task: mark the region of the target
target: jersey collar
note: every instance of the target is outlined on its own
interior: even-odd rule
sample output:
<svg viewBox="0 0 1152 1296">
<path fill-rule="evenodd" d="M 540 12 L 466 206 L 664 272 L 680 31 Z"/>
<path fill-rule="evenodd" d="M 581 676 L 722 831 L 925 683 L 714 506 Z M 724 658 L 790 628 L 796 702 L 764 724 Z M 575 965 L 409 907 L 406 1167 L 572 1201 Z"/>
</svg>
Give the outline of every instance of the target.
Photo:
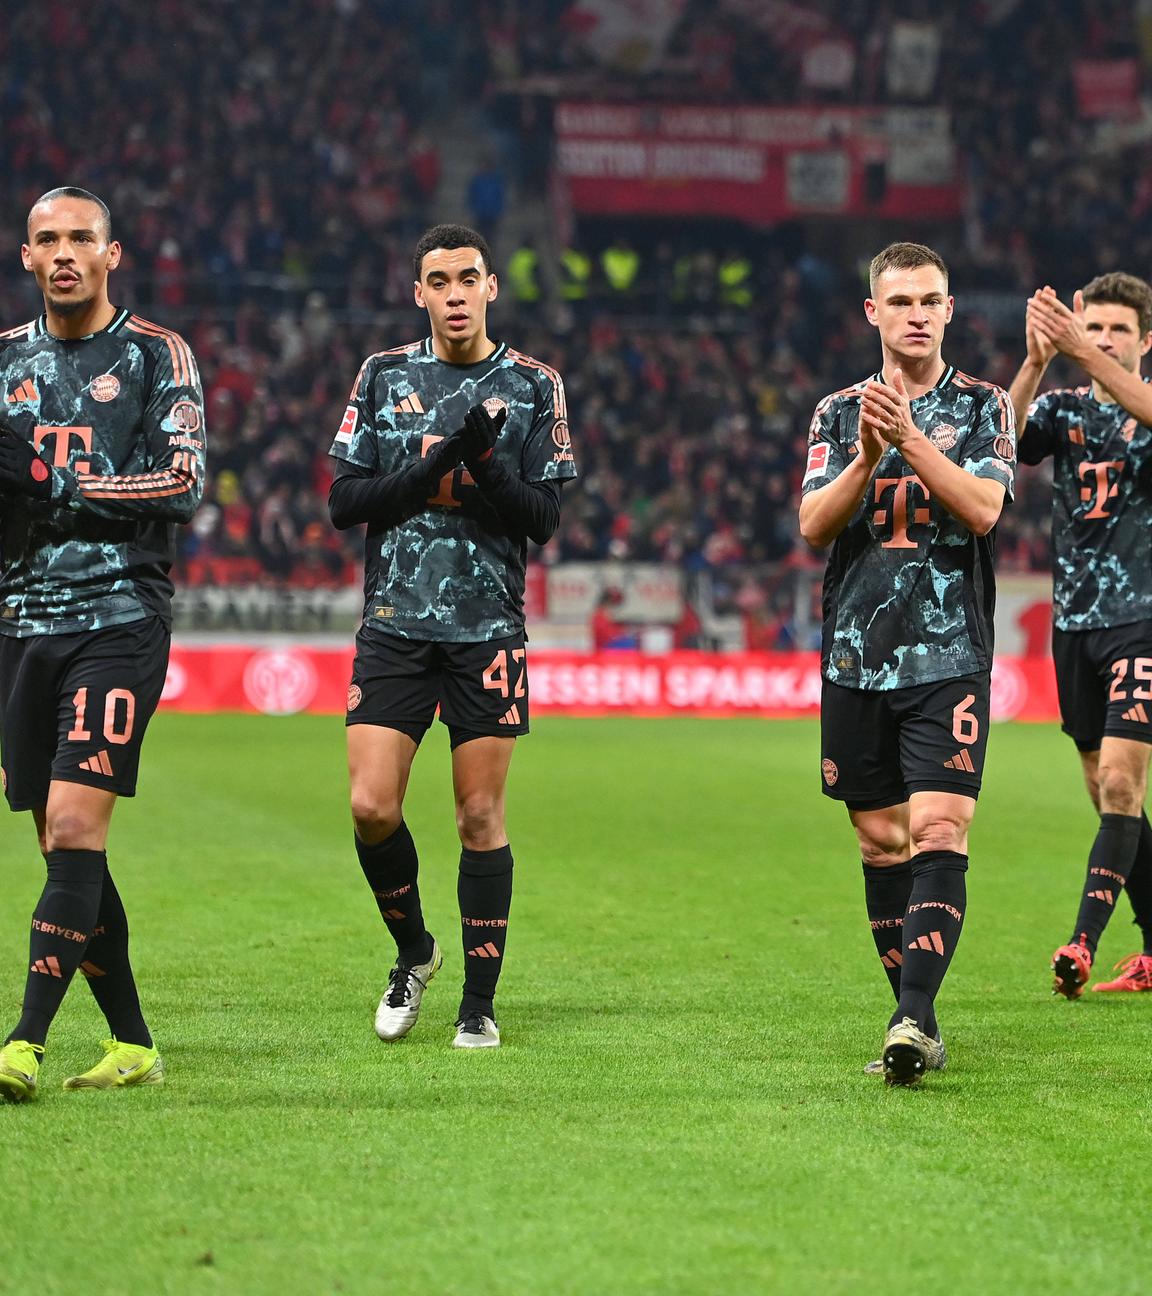
<svg viewBox="0 0 1152 1296">
<path fill-rule="evenodd" d="M 955 375 L 956 370 L 954 366 L 947 364 L 939 380 L 929 391 L 940 389 L 948 385 L 952 380 Z M 880 383 L 884 383 L 883 370 L 876 372 L 871 380 Z M 911 398 L 913 400 L 921 399 L 929 393 L 927 391 L 920 396 Z"/>
<path fill-rule="evenodd" d="M 433 341 L 430 335 L 422 343 L 422 355 L 439 363 L 447 365 L 454 369 L 465 370 L 478 368 L 482 366 L 495 364 L 503 358 L 507 350 L 507 344 L 496 339 L 491 339 L 495 344 L 495 350 L 482 360 L 468 364 L 456 364 L 442 359 L 436 355 L 433 349 Z"/>
<path fill-rule="evenodd" d="M 60 341 L 84 341 L 105 334 L 114 334 L 120 331 L 132 314 L 128 309 L 120 309 L 110 323 L 102 329 L 90 334 L 73 339 L 56 339 L 48 331 L 46 325 L 46 313 L 42 313 L 35 322 L 34 327 L 35 336 L 48 336 Z"/>
</svg>

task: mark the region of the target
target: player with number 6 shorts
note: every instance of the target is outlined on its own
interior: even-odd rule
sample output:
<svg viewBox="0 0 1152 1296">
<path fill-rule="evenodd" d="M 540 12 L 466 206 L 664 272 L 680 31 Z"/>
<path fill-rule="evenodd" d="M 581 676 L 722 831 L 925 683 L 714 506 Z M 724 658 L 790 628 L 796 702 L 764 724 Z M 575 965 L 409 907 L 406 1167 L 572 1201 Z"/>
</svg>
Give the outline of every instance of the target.
<svg viewBox="0 0 1152 1296">
<path fill-rule="evenodd" d="M 48 1030 L 76 971 L 84 973 L 112 1035 L 95 1067 L 63 1081 L 65 1089 L 103 1089 L 160 1083 L 165 1071 L 142 1012 L 129 958 L 126 913 L 107 863 L 106 841 L 117 798 L 134 795 L 143 736 L 163 690 L 169 651 L 175 524 L 189 521 L 201 496 L 205 458 L 203 395 L 193 355 L 181 336 L 109 303 L 108 277 L 121 261 L 107 206 L 86 190 L 63 186 L 42 196 L 29 211 L 23 261 L 44 297 L 44 312 L 36 320 L 0 334 L 0 521 L 0 747 L 7 800 L 12 810 L 32 812 L 48 878 L 32 918 L 27 979 L 21 1016 L 0 1050 L 0 1096 L 14 1102 L 34 1098 Z"/>
<path fill-rule="evenodd" d="M 1012 494 L 1016 423 L 1005 391 L 956 371 L 941 358 L 942 335 L 954 309 L 944 261 L 924 245 L 897 242 L 873 259 L 865 315 L 879 333 L 883 362 L 880 372 L 819 402 L 812 420 L 800 515 L 801 533 L 814 546 L 832 545 L 825 576 L 822 656 L 821 769 L 823 792 L 845 803 L 862 855 L 867 910 L 878 955 L 896 1000 L 880 1058 L 865 1068 L 894 1085 L 911 1085 L 947 1060 L 936 1017 L 936 997 L 958 942 L 965 912 L 968 832 L 980 786 L 988 732 L 994 607 L 993 534 L 1005 497 Z"/>
<path fill-rule="evenodd" d="M 1020 422 L 1020 461 L 1031 465 L 1052 458 L 1053 651 L 1063 729 L 1077 745 L 1086 786 L 1098 816 L 1070 939 L 1052 954 L 1053 993 L 1072 1000 L 1081 997 L 1104 930 L 1123 891 L 1127 891 L 1142 938 L 1142 949 L 1118 963 L 1119 976 L 1095 983 L 1093 991 L 1152 991 L 1152 828 L 1144 811 L 1152 737 L 1152 386 L 1140 376 L 1141 359 L 1152 347 L 1152 287 L 1136 276 L 1115 271 L 1095 278 L 1076 294 L 1070 310 L 1049 287 L 1038 290 L 1027 305 L 1026 358 L 1009 391 Z M 1057 350 L 1084 368 L 1091 384 L 1048 391 L 1035 400 L 1039 384 Z"/>
<path fill-rule="evenodd" d="M 493 1000 L 505 953 L 514 865 L 505 825 L 505 787 L 515 740 L 529 728 L 529 677 L 523 605 L 528 541 L 543 545 L 559 525 L 562 484 L 576 476 L 563 385 L 558 372 L 487 334 L 487 310 L 499 290 L 488 245 L 481 235 L 463 226 L 439 225 L 423 234 L 414 252 L 414 302 L 428 313 L 430 337 L 367 357 L 360 370 L 330 452 L 336 469 L 328 503 L 335 527 L 366 523 L 364 617 L 358 635 L 346 716 L 355 846 L 359 862 L 398 953 L 375 1017 L 375 1032 L 387 1042 L 402 1039 L 415 1024 L 426 986 L 442 965 L 441 949 L 425 925 L 418 881 L 418 855 L 402 810 L 413 758 L 437 712 L 449 731 L 456 824 L 461 845 L 458 885 L 464 979 L 453 1044 L 464 1049 L 499 1046 Z"/>
</svg>

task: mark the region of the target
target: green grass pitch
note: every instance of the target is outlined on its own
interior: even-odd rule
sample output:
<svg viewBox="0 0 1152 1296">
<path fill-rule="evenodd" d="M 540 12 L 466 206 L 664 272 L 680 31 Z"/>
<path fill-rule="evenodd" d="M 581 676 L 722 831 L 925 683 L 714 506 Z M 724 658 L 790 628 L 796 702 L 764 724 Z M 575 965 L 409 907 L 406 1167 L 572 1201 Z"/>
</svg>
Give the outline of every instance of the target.
<svg viewBox="0 0 1152 1296">
<path fill-rule="evenodd" d="M 168 1064 L 169 1084 L 157 1090 L 64 1094 L 59 1079 L 95 1061 L 103 1025 L 83 984 L 73 985 L 51 1038 L 38 1102 L 0 1109 L 4 1186 L 0 1292 L 46 1292 L 524 1294 L 854 1293 L 895 1288 L 978 1293 L 1146 1292 L 1152 1251 L 1146 1204 L 1151 996 L 1051 998 L 1047 960 L 1072 923 L 1093 822 L 1072 745 L 1052 727 L 1000 727 L 994 734 L 972 841 L 967 928 L 939 1006 L 951 1067 L 916 1090 L 889 1090 L 860 1070 L 877 1052 L 890 1003 L 864 918 L 859 864 L 844 811 L 820 796 L 816 726 L 808 722 L 541 720 L 514 759 L 509 815 L 518 879 L 500 1009 L 503 1049 L 464 1055 L 449 1048 L 461 963 L 455 908 L 455 846 L 446 737 L 439 725 L 416 760 L 407 813 L 422 853 L 424 909 L 449 958 L 412 1036 L 396 1046 L 376 1041 L 371 1020 L 392 956 L 350 846 L 342 729 L 338 719 L 164 716 L 149 733 L 139 798 L 118 808 L 109 855 L 128 908 L 146 1009 Z M 22 989 L 27 920 L 42 878 L 28 816 L 6 816 L 0 829 L 6 900 L 0 920 L 0 996 L 12 1021 Z M 1139 945 L 1124 900 L 1101 948 L 1101 968 Z"/>
</svg>

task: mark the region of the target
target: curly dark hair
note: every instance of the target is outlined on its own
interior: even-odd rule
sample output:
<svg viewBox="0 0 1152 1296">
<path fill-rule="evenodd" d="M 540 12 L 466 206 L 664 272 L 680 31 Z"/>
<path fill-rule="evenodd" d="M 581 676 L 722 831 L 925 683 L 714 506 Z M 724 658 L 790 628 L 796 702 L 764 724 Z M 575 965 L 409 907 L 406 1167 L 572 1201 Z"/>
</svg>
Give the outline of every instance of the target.
<svg viewBox="0 0 1152 1296">
<path fill-rule="evenodd" d="M 440 247 L 449 250 L 461 248 L 473 248 L 480 252 L 487 273 L 492 274 L 494 270 L 490 249 L 484 237 L 472 229 L 461 224 L 438 224 L 425 232 L 418 241 L 413 258 L 414 276 L 417 281 L 421 279 L 422 262 L 425 254 Z"/>
</svg>

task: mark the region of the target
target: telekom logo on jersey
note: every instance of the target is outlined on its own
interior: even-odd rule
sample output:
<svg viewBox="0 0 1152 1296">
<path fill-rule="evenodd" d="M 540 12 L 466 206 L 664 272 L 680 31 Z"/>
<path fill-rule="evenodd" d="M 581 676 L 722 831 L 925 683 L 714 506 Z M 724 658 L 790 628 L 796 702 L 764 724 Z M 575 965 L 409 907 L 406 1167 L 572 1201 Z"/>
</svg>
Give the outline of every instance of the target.
<svg viewBox="0 0 1152 1296">
<path fill-rule="evenodd" d="M 76 448 L 89 455 L 92 449 L 93 428 L 89 426 L 73 426 L 69 427 L 37 425 L 34 429 L 33 443 L 38 451 L 44 449 L 51 441 L 52 464 L 58 468 L 70 468 L 83 473 L 90 472 L 90 463 L 87 459 L 71 462 L 70 455 Z M 75 440 L 79 442 L 79 446 L 74 445 Z"/>
<path fill-rule="evenodd" d="M 931 519 L 930 508 L 921 506 L 915 499 L 915 492 L 919 492 L 925 504 L 931 495 L 916 475 L 897 478 L 876 478 L 873 483 L 875 502 L 877 506 L 872 515 L 873 524 L 878 528 L 885 528 L 891 519 L 892 537 L 882 543 L 883 548 L 917 549 L 917 542 L 908 536 L 909 523 L 927 524 Z"/>
<path fill-rule="evenodd" d="M 1082 483 L 1080 494 L 1083 502 L 1094 501 L 1091 510 L 1081 515 L 1086 519 L 1104 518 L 1110 516 L 1109 510 L 1105 507 L 1107 500 L 1116 497 L 1118 490 L 1118 478 L 1125 465 L 1120 461 L 1107 461 L 1096 463 L 1085 461 L 1078 465 L 1077 471 Z"/>
</svg>

